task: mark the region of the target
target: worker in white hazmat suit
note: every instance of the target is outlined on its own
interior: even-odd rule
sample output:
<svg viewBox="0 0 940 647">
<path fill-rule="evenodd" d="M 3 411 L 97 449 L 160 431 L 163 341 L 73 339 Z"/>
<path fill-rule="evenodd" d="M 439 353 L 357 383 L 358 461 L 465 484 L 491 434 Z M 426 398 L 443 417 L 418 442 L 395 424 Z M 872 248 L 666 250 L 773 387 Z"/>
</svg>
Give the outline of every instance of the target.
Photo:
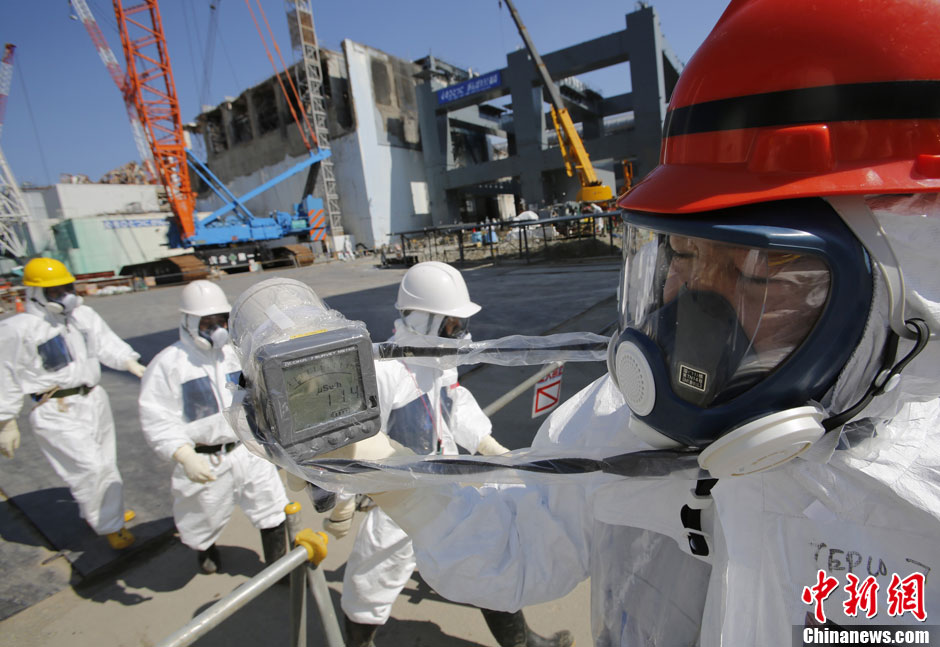
<svg viewBox="0 0 940 647">
<path fill-rule="evenodd" d="M 75 278 L 62 262 L 49 258 L 34 258 L 25 265 L 23 275 L 27 301 L 24 312 L 0 322 L 3 386 L 0 390 L 0 454 L 12 459 L 21 441 L 16 419 L 26 395 L 32 407 L 29 418 L 42 452 L 57 473 L 68 485 L 83 518 L 98 535 L 105 535 L 113 549 L 123 549 L 133 544 L 134 536 L 124 525 L 136 515 L 124 507 L 123 482 L 116 464 L 115 429 L 107 393 L 98 386 L 102 363 L 115 370 L 126 370 L 140 378 L 145 368 L 137 361 L 140 355 L 114 333 L 103 319 L 75 293 Z"/>
<path fill-rule="evenodd" d="M 456 368 L 444 370 L 403 360 L 375 363 L 384 430 L 391 439 L 419 455 L 457 455 L 459 446 L 471 454 L 496 455 L 509 451 L 492 437 L 492 424 L 468 389 L 459 385 Z M 387 621 L 393 604 L 415 569 L 414 551 L 406 533 L 380 509 L 372 508 L 362 523 L 346 565 L 341 602 L 346 621 L 347 644 L 351 647 L 368 646 L 380 625 Z M 470 299 L 466 285 L 459 271 L 447 264 L 431 261 L 414 265 L 402 278 L 396 304 L 401 316 L 395 323 L 392 342 L 434 344 L 441 339 L 469 339 L 468 320 L 481 309 Z M 497 642 L 504 647 L 558 647 L 572 644 L 571 634 L 563 630 L 551 638 L 541 637 L 528 628 L 522 612 L 506 613 L 481 609 Z M 349 530 L 355 509 L 355 498 L 341 498 L 323 527 L 336 537 L 343 537 Z"/>
<path fill-rule="evenodd" d="M 221 566 L 221 556 L 215 544 L 237 503 L 260 532 L 265 561 L 270 564 L 286 553 L 285 505 L 289 502 L 275 466 L 251 453 L 241 444 L 221 413 L 232 401 L 232 391 L 225 385 L 238 383 L 241 367 L 229 341 L 227 323 L 231 307 L 220 287 L 210 281 L 196 280 L 182 290 L 180 302 L 180 340 L 159 353 L 150 364 L 142 380 L 139 407 L 142 430 L 149 444 L 160 457 L 177 462 L 171 481 L 174 520 L 182 542 L 197 552 L 199 568 L 206 573 L 217 572 Z"/>
<path fill-rule="evenodd" d="M 447 598 L 509 610 L 559 597 L 590 575 L 595 645 L 786 645 L 796 636 L 821 643 L 814 632 L 867 622 L 913 629 L 940 613 L 940 476 L 940 265 L 936 257 L 940 235 L 940 61 L 930 49 L 940 35 L 940 4 L 906 0 L 734 0 L 685 69 L 671 96 L 660 165 L 619 202 L 624 211 L 624 265 L 619 292 L 620 326 L 609 351 L 609 373 L 563 404 L 544 424 L 533 446 L 545 455 L 594 454 L 605 467 L 562 482 L 534 478 L 522 485 L 424 487 L 373 494 L 376 501 L 412 538 L 421 575 Z M 334 454 L 375 461 L 396 451 L 380 434 Z"/>
</svg>

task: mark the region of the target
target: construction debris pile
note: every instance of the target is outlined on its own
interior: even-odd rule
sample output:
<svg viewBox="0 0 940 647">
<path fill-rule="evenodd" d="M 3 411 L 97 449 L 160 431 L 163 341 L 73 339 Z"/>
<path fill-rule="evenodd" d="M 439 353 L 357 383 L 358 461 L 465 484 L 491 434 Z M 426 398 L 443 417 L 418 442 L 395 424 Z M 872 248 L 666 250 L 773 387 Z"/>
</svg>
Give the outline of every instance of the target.
<svg viewBox="0 0 940 647">
<path fill-rule="evenodd" d="M 145 169 L 139 162 L 132 161 L 106 173 L 99 181 L 99 183 L 106 184 L 148 184 L 152 183 Z"/>
</svg>

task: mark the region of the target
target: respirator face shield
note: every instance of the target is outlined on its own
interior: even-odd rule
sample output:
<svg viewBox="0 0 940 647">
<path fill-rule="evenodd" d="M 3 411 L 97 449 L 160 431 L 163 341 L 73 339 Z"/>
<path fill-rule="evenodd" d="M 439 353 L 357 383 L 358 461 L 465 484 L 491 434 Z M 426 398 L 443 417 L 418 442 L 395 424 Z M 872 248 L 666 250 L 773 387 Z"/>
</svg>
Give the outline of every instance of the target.
<svg viewBox="0 0 940 647">
<path fill-rule="evenodd" d="M 199 319 L 198 330 L 198 335 L 209 342 L 215 348 L 220 348 L 229 341 L 228 327 L 229 313 L 226 312 L 203 316 Z"/>
<path fill-rule="evenodd" d="M 462 318 L 458 317 L 448 316 L 443 319 L 438 331 L 437 336 L 452 339 L 461 339 L 467 336 L 469 327 L 469 317 Z"/>
<path fill-rule="evenodd" d="M 198 349 L 205 351 L 212 349 L 219 350 L 229 342 L 228 320 L 230 315 L 226 312 L 207 315 L 190 314 L 182 313 L 182 327 Z"/>
<path fill-rule="evenodd" d="M 619 289 L 619 336 L 612 344 L 608 358 L 611 372 L 640 427 L 649 428 L 680 445 L 702 448 L 729 431 L 761 416 L 801 406 L 821 397 L 833 382 L 861 337 L 871 300 L 871 269 L 866 252 L 830 206 L 820 199 L 773 202 L 686 216 L 624 213 L 624 261 Z"/>
<path fill-rule="evenodd" d="M 401 318 L 407 328 L 420 335 L 460 340 L 469 338 L 469 329 L 470 317 L 461 317 L 428 311 L 416 310 L 400 310 Z"/>
<path fill-rule="evenodd" d="M 76 291 L 75 283 L 67 283 L 67 284 L 42 288 L 42 294 L 45 301 L 45 308 L 53 314 L 68 314 L 82 303 L 81 297 L 77 296 Z"/>
</svg>

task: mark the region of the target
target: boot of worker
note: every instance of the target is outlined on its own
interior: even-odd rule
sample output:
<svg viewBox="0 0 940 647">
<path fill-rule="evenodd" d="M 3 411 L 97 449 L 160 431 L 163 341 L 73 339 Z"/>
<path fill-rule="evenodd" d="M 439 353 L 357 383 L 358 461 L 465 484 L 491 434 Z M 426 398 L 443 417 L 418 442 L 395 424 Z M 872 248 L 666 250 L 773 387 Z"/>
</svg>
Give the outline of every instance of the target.
<svg viewBox="0 0 940 647">
<path fill-rule="evenodd" d="M 106 537 L 109 544 L 114 550 L 121 550 L 125 549 L 134 543 L 135 539 L 134 535 L 130 531 L 125 528 L 121 528 L 120 530 L 107 534 Z"/>
<path fill-rule="evenodd" d="M 481 608 L 481 611 L 490 630 L 500 647 L 571 647 L 574 643 L 574 639 L 571 633 L 566 630 L 559 631 L 549 638 L 543 637 L 533 632 L 528 626 L 521 610 L 513 613 L 490 610 Z"/>
<path fill-rule="evenodd" d="M 271 565 L 286 554 L 287 542 L 287 536 L 286 521 L 274 527 L 260 530 L 264 560 L 266 565 Z"/>
<path fill-rule="evenodd" d="M 344 621 L 346 638 L 345 647 L 375 647 L 373 639 L 380 625 L 358 623 L 351 620 L 344 613 Z"/>
<path fill-rule="evenodd" d="M 218 572 L 221 567 L 221 563 L 220 554 L 218 548 L 213 544 L 205 550 L 197 551 L 197 559 L 200 570 L 206 574 L 212 574 Z"/>
<path fill-rule="evenodd" d="M 260 530 L 265 565 L 269 566 L 285 555 L 287 551 L 287 538 L 286 521 L 272 528 Z M 289 585 L 289 577 L 286 576 L 278 581 L 278 584 L 286 586 Z"/>
</svg>

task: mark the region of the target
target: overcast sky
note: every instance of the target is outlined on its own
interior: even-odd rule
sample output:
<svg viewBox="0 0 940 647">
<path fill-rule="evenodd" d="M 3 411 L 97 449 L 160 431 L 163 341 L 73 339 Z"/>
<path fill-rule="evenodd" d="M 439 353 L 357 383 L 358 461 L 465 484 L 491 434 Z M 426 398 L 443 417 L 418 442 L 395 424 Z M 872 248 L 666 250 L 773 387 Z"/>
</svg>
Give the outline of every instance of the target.
<svg viewBox="0 0 940 647">
<path fill-rule="evenodd" d="M 56 182 L 60 173 L 86 174 L 94 181 L 112 169 L 138 158 L 121 96 L 97 54 L 83 25 L 75 18 L 67 0 L 0 0 L 0 42 L 16 44 L 13 79 L 0 144 L 18 182 L 40 185 Z M 482 73 L 506 66 L 506 54 L 523 45 L 506 7 L 497 0 L 312 0 L 317 33 L 321 46 L 340 51 L 342 39 L 350 39 L 399 57 L 412 60 L 431 54 L 454 65 Z M 162 0 L 161 11 L 183 119 L 189 122 L 200 112 L 200 98 L 207 95 L 211 106 L 274 74 L 244 0 Z M 638 7 L 634 0 L 516 0 L 516 5 L 539 52 L 546 53 L 625 28 L 625 15 Z M 727 0 L 652 0 L 667 40 L 678 57 L 686 63 L 727 6 Z M 111 1 L 86 0 L 123 68 L 124 62 Z M 581 78 L 606 96 L 629 90 L 628 70 L 624 65 Z M 283 0 L 260 0 L 282 52 L 291 54 Z M 207 89 L 204 83 L 210 3 L 216 7 L 218 28 Z M 257 15 L 257 0 L 250 0 Z"/>
</svg>

